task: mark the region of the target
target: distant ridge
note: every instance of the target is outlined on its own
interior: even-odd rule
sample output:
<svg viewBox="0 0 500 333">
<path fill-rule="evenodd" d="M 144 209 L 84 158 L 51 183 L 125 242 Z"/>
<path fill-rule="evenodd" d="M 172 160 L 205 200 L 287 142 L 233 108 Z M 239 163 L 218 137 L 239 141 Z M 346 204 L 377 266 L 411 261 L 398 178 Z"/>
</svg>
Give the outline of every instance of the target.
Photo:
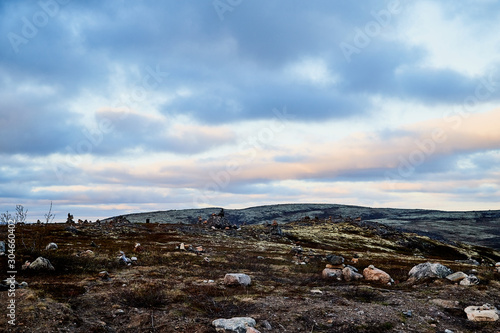
<svg viewBox="0 0 500 333">
<path fill-rule="evenodd" d="M 258 206 L 241 209 L 224 209 L 225 215 L 232 224 L 256 224 L 274 221 L 283 223 L 300 220 L 307 216 L 312 219 L 317 218 L 324 219 L 330 216 L 334 218 L 339 216 L 355 218 L 361 217 L 362 221 L 380 223 L 410 231 L 441 237 L 454 241 L 463 242 L 500 249 L 500 210 L 476 211 L 447 211 L 415 209 L 374 208 L 368 207 L 334 204 L 282 204 Z M 217 214 L 221 210 L 221 206 L 209 208 L 173 210 L 128 214 L 122 215 L 132 222 L 146 222 L 146 218 L 152 223 L 197 223 L 199 215 L 205 220 L 213 213 Z"/>
</svg>

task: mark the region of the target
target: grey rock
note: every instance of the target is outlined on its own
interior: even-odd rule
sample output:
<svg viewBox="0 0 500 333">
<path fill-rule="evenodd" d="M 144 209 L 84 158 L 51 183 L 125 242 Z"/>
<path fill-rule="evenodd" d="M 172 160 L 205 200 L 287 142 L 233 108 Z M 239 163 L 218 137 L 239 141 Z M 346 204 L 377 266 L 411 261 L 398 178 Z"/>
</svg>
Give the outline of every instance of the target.
<svg viewBox="0 0 500 333">
<path fill-rule="evenodd" d="M 44 270 L 48 270 L 52 271 L 55 270 L 55 269 L 48 259 L 42 257 L 38 257 L 36 260 L 31 263 L 28 267 L 28 269 L 35 270 L 39 270 L 37 271 Z"/>
<path fill-rule="evenodd" d="M 234 333 L 246 333 L 248 327 L 253 327 L 256 325 L 256 321 L 252 318 L 248 317 L 236 317 L 229 319 L 217 319 L 212 322 L 212 324 L 216 329 L 217 332 Z"/>
<path fill-rule="evenodd" d="M 434 263 L 426 262 L 415 266 L 410 270 L 409 275 L 410 279 L 417 280 L 427 278 L 444 278 L 452 273 L 451 269 L 443 265 L 438 263 Z"/>
<path fill-rule="evenodd" d="M 333 265 L 340 265 L 344 263 L 344 258 L 341 256 L 339 256 L 332 254 L 328 255 L 327 254 L 326 258 L 329 263 Z"/>
<path fill-rule="evenodd" d="M 475 285 L 479 284 L 479 280 L 476 276 L 471 274 L 460 281 L 460 285 L 467 286 Z"/>
<path fill-rule="evenodd" d="M 251 278 L 247 274 L 237 273 L 229 273 L 225 275 L 224 280 L 224 284 L 230 286 L 239 286 L 237 285 L 245 286 L 249 286 L 251 283 Z"/>
<path fill-rule="evenodd" d="M 0 253 L 5 253 L 6 250 L 6 246 L 4 241 L 0 241 Z"/>
<path fill-rule="evenodd" d="M 52 242 L 48 244 L 45 249 L 48 250 L 54 250 L 58 249 L 58 247 L 56 243 L 54 243 Z"/>
</svg>

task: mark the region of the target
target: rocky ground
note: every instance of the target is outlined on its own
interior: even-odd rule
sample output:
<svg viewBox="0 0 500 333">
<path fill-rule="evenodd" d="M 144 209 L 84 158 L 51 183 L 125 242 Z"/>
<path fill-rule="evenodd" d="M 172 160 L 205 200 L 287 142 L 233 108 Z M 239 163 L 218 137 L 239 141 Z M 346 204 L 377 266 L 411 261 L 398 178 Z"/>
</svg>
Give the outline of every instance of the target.
<svg viewBox="0 0 500 333">
<path fill-rule="evenodd" d="M 500 273 L 495 271 L 495 263 L 500 261 L 500 253 L 488 248 L 439 241 L 415 234 L 399 232 L 392 228 L 360 221 L 326 220 L 292 222 L 280 226 L 266 225 L 244 226 L 240 229 L 212 229 L 209 225 L 137 223 L 120 220 L 115 222 L 84 224 L 20 225 L 16 227 L 17 282 L 25 281 L 29 286 L 16 289 L 16 326 L 9 325 L 5 313 L 9 298 L 6 291 L 0 292 L 1 315 L 0 326 L 9 332 L 217 332 L 211 322 L 219 318 L 248 317 L 255 319 L 255 329 L 263 332 L 500 332 L 500 322 L 476 322 L 468 320 L 464 310 L 468 306 L 488 303 L 500 309 Z M 476 275 L 480 281 L 478 285 L 462 285 L 444 278 L 429 277 L 415 281 L 408 281 L 408 272 L 416 265 L 425 262 L 439 262 L 452 270 Z M 322 273 L 328 263 L 332 267 L 350 265 L 362 273 L 370 264 L 388 273 L 395 282 L 389 284 L 363 279 L 348 282 L 334 278 L 323 278 Z M 229 286 L 224 283 L 226 273 L 242 273 L 252 278 L 249 286 Z M 40 256 L 49 260 L 55 270 L 20 269 L 26 261 L 33 262 Z M 7 271 L 7 260 L 4 255 L 0 260 L 2 274 Z M 0 235 L 5 238 L 7 226 L 0 226 Z M 57 244 L 57 249 L 44 249 L 51 242 Z M 340 257 L 345 258 L 343 263 L 334 262 Z"/>
<path fill-rule="evenodd" d="M 476 211 L 445 211 L 433 210 L 376 208 L 357 206 L 333 204 L 305 204 L 283 204 L 260 206 L 241 209 L 226 209 L 226 216 L 236 224 L 259 224 L 265 221 L 275 220 L 280 224 L 299 220 L 307 216 L 312 220 L 316 218 L 325 219 L 330 217 L 334 220 L 349 217 L 354 218 L 361 217 L 363 221 L 380 223 L 405 230 L 435 237 L 443 237 L 452 241 L 466 242 L 477 245 L 487 246 L 500 250 L 500 210 Z M 149 212 L 124 215 L 129 221 L 143 223 L 148 219 L 153 223 L 177 223 L 196 222 L 199 216 L 206 216 L 221 208 L 205 208 L 201 209 L 190 209 Z"/>
</svg>

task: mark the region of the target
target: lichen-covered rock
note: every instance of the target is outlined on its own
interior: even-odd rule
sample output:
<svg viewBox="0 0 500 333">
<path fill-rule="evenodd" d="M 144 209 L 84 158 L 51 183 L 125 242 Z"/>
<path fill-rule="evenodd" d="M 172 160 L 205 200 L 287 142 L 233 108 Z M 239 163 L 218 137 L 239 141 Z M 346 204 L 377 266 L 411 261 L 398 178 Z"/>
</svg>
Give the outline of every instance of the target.
<svg viewBox="0 0 500 333">
<path fill-rule="evenodd" d="M 235 317 L 230 319 L 217 319 L 212 322 L 212 324 L 216 329 L 217 332 L 230 333 L 247 333 L 247 328 L 256 326 L 256 322 L 253 318 L 249 317 Z"/>
<path fill-rule="evenodd" d="M 51 271 L 55 270 L 55 269 L 48 259 L 42 257 L 38 257 L 37 259 L 30 264 L 27 268 L 33 270 L 51 270 Z"/>
<path fill-rule="evenodd" d="M 467 315 L 468 319 L 472 321 L 497 321 L 499 318 L 499 311 L 493 306 L 489 304 L 485 304 L 481 306 L 469 306 L 464 310 Z"/>
<path fill-rule="evenodd" d="M 394 281 L 390 276 L 390 275 L 382 270 L 377 268 L 372 265 L 369 266 L 363 270 L 363 276 L 366 280 L 371 281 L 375 281 L 379 282 L 383 284 L 393 283 Z"/>
<path fill-rule="evenodd" d="M 444 278 L 448 276 L 452 273 L 451 269 L 439 263 L 435 263 L 425 262 L 427 263 L 422 263 L 415 266 L 409 271 L 409 278 L 414 280 L 418 280 L 426 278 Z"/>
<path fill-rule="evenodd" d="M 224 280 L 224 284 L 228 286 L 249 286 L 251 283 L 251 278 L 247 274 L 237 273 L 229 273 L 225 275 Z"/>
</svg>

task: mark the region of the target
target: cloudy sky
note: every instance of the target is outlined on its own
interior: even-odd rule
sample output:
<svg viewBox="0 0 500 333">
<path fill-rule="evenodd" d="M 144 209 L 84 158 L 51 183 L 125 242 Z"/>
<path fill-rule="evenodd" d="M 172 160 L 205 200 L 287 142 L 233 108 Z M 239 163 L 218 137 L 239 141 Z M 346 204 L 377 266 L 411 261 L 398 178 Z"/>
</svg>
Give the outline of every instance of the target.
<svg viewBox="0 0 500 333">
<path fill-rule="evenodd" d="M 13 211 L 17 203 L 29 209 L 28 220 L 42 219 L 52 200 L 57 220 L 64 220 L 68 212 L 82 219 L 95 219 L 131 212 L 215 206 L 241 208 L 264 204 L 302 202 L 351 204 L 376 207 L 427 208 L 449 210 L 500 209 L 500 3 L 496 1 L 275 1 L 251 0 L 181 1 L 116 0 L 110 1 L 42 0 L 38 1 L 0 1 L 0 212 Z"/>
</svg>

